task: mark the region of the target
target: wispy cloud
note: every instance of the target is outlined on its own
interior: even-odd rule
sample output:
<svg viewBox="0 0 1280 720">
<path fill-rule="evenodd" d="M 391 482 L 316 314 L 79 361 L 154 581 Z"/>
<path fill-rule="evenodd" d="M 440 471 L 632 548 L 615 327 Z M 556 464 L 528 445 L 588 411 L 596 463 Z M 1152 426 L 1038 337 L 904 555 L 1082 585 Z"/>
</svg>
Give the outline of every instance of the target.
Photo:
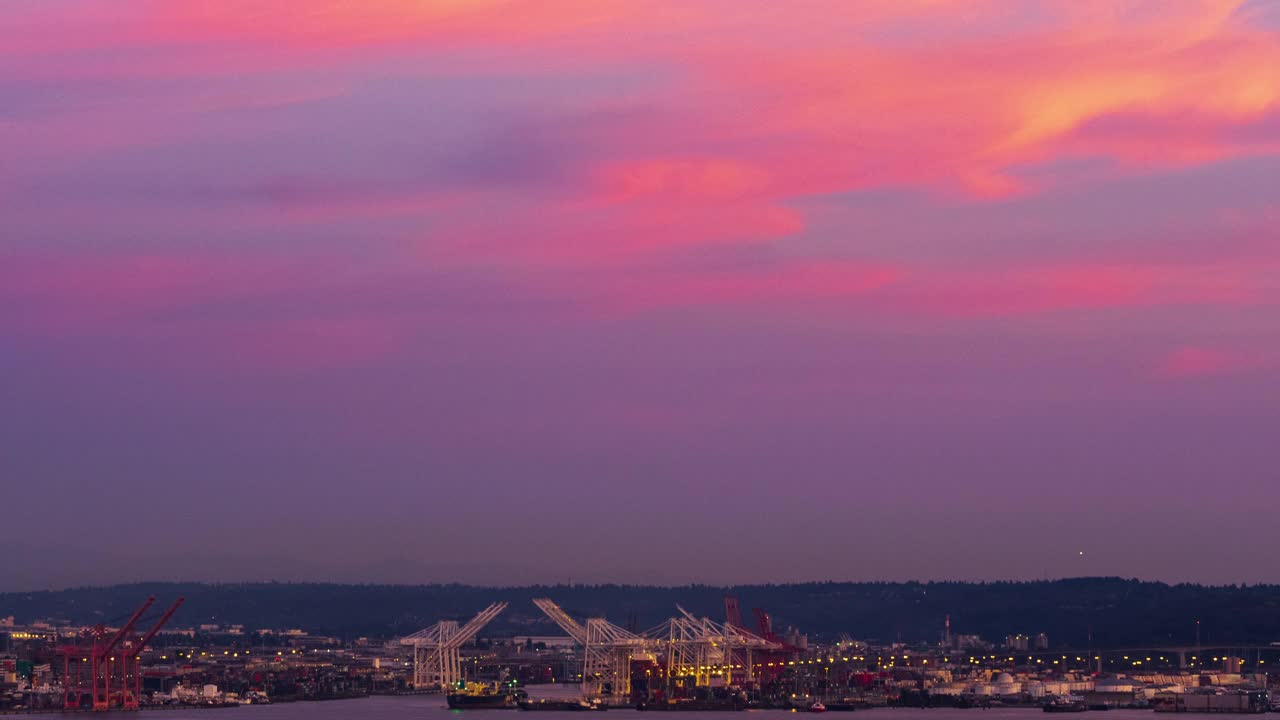
<svg viewBox="0 0 1280 720">
<path fill-rule="evenodd" d="M 1154 378 L 1165 380 L 1178 380 L 1214 376 L 1227 375 L 1266 368 L 1272 365 L 1262 356 L 1217 348 L 1201 346 L 1184 346 L 1172 350 L 1159 361 L 1153 371 Z"/>
</svg>

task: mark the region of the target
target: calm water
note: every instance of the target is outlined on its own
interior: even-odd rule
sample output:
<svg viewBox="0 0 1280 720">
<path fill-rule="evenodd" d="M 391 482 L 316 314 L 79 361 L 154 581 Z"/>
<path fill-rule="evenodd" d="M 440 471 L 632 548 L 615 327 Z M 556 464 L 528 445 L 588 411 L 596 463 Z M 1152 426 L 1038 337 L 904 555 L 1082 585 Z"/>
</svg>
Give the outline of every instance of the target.
<svg viewBox="0 0 1280 720">
<path fill-rule="evenodd" d="M 374 697 L 363 699 L 320 702 L 305 702 L 263 706 L 245 706 L 223 709 L 162 711 L 127 714 L 138 720 L 366 720 L 462 720 L 462 716 L 472 716 L 473 720 L 582 720 L 592 718 L 619 720 L 619 716 L 633 720 L 723 720 L 728 717 L 743 720 L 796 720 L 809 714 L 777 710 L 714 713 L 708 712 L 684 713 L 667 712 L 642 714 L 630 709 L 613 709 L 603 716 L 579 713 L 500 711 L 487 710 L 450 711 L 441 696 L 412 696 L 408 697 Z M 825 720 L 1033 720 L 1042 720 L 1048 716 L 1037 708 L 965 709 L 880 708 L 849 713 L 826 713 Z M 1129 710 L 1115 710 L 1104 713 L 1085 713 L 1088 720 L 1153 720 L 1153 711 Z M 127 715 L 112 713 L 109 717 L 120 718 Z"/>
</svg>

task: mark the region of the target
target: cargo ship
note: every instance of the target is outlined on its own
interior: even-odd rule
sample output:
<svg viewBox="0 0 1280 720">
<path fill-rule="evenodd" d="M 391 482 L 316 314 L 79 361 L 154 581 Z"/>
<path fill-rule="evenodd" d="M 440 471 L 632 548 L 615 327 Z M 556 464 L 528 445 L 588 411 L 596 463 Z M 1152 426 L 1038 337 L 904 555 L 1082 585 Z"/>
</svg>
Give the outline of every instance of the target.
<svg viewBox="0 0 1280 720">
<path fill-rule="evenodd" d="M 517 703 L 519 709 L 525 711 L 548 711 L 567 712 L 604 711 L 608 709 L 608 705 L 597 701 L 590 701 L 583 699 L 570 699 L 566 700 L 550 699 L 531 700 L 526 698 L 521 700 Z"/>
<path fill-rule="evenodd" d="M 1087 708 L 1084 698 L 1069 695 L 1056 697 L 1043 705 L 1043 711 L 1051 713 L 1085 712 Z"/>
<path fill-rule="evenodd" d="M 826 710 L 833 712 L 848 712 L 865 709 L 869 709 L 870 705 L 863 701 L 847 699 L 840 699 L 842 700 L 828 702 L 824 703 Z"/>
<path fill-rule="evenodd" d="M 1153 708 L 1157 712 L 1253 714 L 1267 712 L 1270 708 L 1268 694 L 1263 691 L 1236 691 L 1200 692 L 1192 691 L 1174 695 L 1169 698 L 1159 699 Z"/>
<path fill-rule="evenodd" d="M 458 691 L 448 694 L 446 698 L 448 707 L 452 709 L 516 709 L 521 701 L 527 699 L 525 691 L 503 686 L 494 686 L 481 683 L 471 683 Z"/>
<path fill-rule="evenodd" d="M 641 702 L 636 705 L 636 710 L 649 711 L 669 711 L 673 712 L 704 711 L 742 711 L 747 709 L 748 703 L 746 699 L 735 695 L 727 698 L 685 699 L 666 701 L 655 701 Z"/>
</svg>

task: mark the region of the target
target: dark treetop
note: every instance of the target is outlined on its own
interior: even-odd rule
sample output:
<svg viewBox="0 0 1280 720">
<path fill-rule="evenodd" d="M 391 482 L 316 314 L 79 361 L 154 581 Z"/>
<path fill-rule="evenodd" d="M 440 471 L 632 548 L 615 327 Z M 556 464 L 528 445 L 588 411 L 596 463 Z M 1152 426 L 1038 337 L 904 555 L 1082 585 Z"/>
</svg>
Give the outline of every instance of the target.
<svg viewBox="0 0 1280 720">
<path fill-rule="evenodd" d="M 44 617 L 84 624 L 123 617 L 150 593 L 165 599 L 183 594 L 188 600 L 173 623 L 192 626 L 203 623 L 242 624 L 251 629 L 299 627 L 315 632 L 345 636 L 393 636 L 408 633 L 444 618 L 465 618 L 492 600 L 507 600 L 512 606 L 487 629 L 487 634 L 559 634 L 558 630 L 531 605 L 531 598 L 549 595 L 575 616 L 605 616 L 619 624 L 646 628 L 675 613 L 676 602 L 694 612 L 722 620 L 724 593 L 738 595 L 746 621 L 754 626 L 751 608 L 762 607 L 772 614 L 777 629 L 792 625 L 821 640 L 846 632 L 856 638 L 886 641 L 933 642 L 941 637 L 944 615 L 950 614 L 954 634 L 977 634 L 995 642 L 1012 633 L 1047 633 L 1055 645 L 1086 646 L 1090 627 L 1095 647 L 1143 644 L 1177 645 L 1195 642 L 1195 619 L 1201 619 L 1203 643 L 1265 643 L 1280 639 L 1280 586 L 1220 586 L 1172 585 L 1115 578 L 1082 578 L 1042 582 L 818 583 L 732 587 L 558 586 L 494 588 L 459 585 L 404 586 L 272 583 L 233 584 L 151 583 L 54 591 L 0 594 L 0 616 L 14 615 L 19 623 Z"/>
</svg>

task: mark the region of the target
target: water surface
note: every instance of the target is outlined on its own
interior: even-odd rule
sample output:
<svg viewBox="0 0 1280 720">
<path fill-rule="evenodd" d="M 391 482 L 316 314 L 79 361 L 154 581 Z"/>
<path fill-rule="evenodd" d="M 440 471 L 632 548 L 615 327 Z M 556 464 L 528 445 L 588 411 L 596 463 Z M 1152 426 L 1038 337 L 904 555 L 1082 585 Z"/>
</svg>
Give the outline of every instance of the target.
<svg viewBox="0 0 1280 720">
<path fill-rule="evenodd" d="M 143 714 L 143 720 L 461 720 L 461 716 L 475 716 L 475 720 L 583 720 L 600 716 L 573 712 L 549 712 L 529 713 L 495 710 L 449 710 L 442 695 L 387 697 L 381 696 L 361 699 L 318 702 L 304 702 L 219 709 L 185 709 Z M 827 713 L 824 717 L 830 720 L 1041 720 L 1047 716 L 1037 708 L 952 709 L 879 708 L 849 713 Z M 617 719 L 618 715 L 635 720 L 719 720 L 733 716 L 743 720 L 793 720 L 809 714 L 780 710 L 753 710 L 742 712 L 669 712 L 641 714 L 631 709 L 612 709 L 599 720 Z M 1153 713 L 1148 710 L 1115 710 L 1104 713 L 1088 713 L 1089 720 L 1151 720 Z M 126 717 L 125 713 L 111 713 L 109 717 Z M 135 712 L 127 717 L 140 718 Z"/>
</svg>

